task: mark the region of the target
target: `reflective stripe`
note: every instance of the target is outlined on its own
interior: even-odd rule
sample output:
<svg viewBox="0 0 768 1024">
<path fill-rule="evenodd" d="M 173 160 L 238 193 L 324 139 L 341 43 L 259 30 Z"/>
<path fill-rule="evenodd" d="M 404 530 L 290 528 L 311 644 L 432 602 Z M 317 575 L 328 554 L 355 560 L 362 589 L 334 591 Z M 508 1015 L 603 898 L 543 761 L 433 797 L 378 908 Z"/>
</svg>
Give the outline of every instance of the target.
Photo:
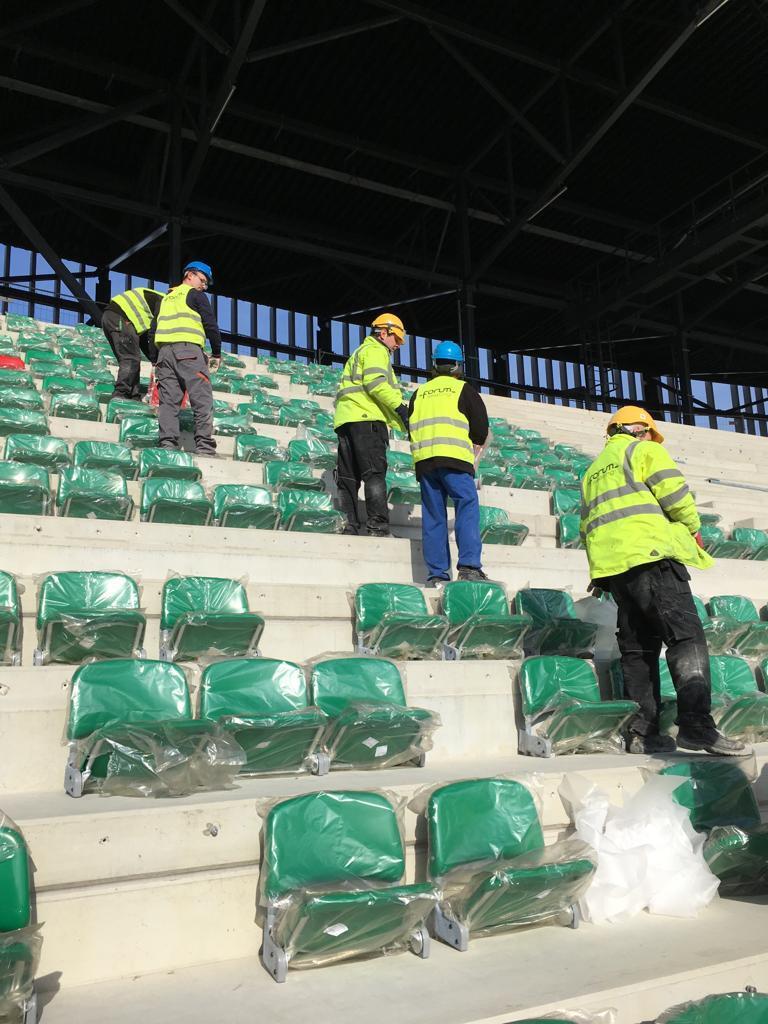
<svg viewBox="0 0 768 1024">
<path fill-rule="evenodd" d="M 188 294 L 192 289 L 187 285 L 179 285 L 163 298 L 158 313 L 155 343 L 158 347 L 167 344 L 185 343 L 194 344 L 204 347 L 205 341 L 205 332 L 200 314 L 186 306 Z"/>
<path fill-rule="evenodd" d="M 139 334 L 144 333 L 150 326 L 152 319 L 152 312 L 141 289 L 132 289 L 113 297 L 112 302 L 119 307 Z"/>
<path fill-rule="evenodd" d="M 606 501 L 628 496 L 645 490 L 645 485 L 640 485 L 633 481 L 633 482 L 605 492 L 593 499 L 585 505 L 582 505 L 583 514 L 587 514 L 599 505 Z"/>
<path fill-rule="evenodd" d="M 352 385 L 347 387 L 339 389 L 337 393 L 336 398 L 337 399 L 349 394 L 360 392 L 364 392 L 366 388 L 362 385 Z"/>
<path fill-rule="evenodd" d="M 623 472 L 628 484 L 631 483 L 637 483 L 631 463 L 632 455 L 640 442 L 636 441 L 629 444 L 626 449 L 623 466 Z"/>
<path fill-rule="evenodd" d="M 672 507 L 689 494 L 689 489 L 687 484 L 682 484 L 684 485 L 670 494 L 658 499 L 660 505 L 662 509 L 666 509 Z"/>
<path fill-rule="evenodd" d="M 663 510 L 656 504 L 646 504 L 611 511 L 598 516 L 585 526 L 585 533 L 588 534 L 598 527 L 618 520 L 640 515 L 657 515 L 664 516 Z"/>
<path fill-rule="evenodd" d="M 362 373 L 363 377 L 367 375 L 367 374 L 376 373 L 382 374 L 386 376 L 391 368 L 384 366 L 369 366 L 364 369 Z"/>
<path fill-rule="evenodd" d="M 133 295 L 136 294 L 138 298 L 138 294 L 132 291 L 128 291 L 121 296 L 139 322 L 142 322 L 142 310 L 145 314 L 145 316 L 150 314 L 149 307 L 143 299 L 141 301 L 144 308 L 143 310 L 137 307 L 133 300 Z M 137 326 L 135 322 L 133 326 Z"/>
<path fill-rule="evenodd" d="M 384 375 L 379 375 L 371 380 L 364 383 L 363 388 L 369 390 L 377 386 L 381 383 L 388 383 L 388 378 Z"/>
<path fill-rule="evenodd" d="M 158 315 L 158 323 L 181 319 L 189 319 L 195 321 L 200 321 L 199 315 L 193 312 L 177 312 L 177 313 Z"/>
<path fill-rule="evenodd" d="M 412 451 L 417 451 L 426 447 L 435 447 L 440 445 L 460 447 L 469 451 L 474 455 L 474 450 L 473 445 L 469 442 L 464 440 L 451 437 L 433 437 L 427 440 L 410 443 Z"/>
<path fill-rule="evenodd" d="M 439 425 L 444 425 L 453 426 L 465 430 L 468 426 L 468 419 L 461 420 L 444 417 L 433 417 L 431 418 L 423 419 L 415 422 L 411 421 L 410 426 L 411 432 L 428 426 Z"/>
<path fill-rule="evenodd" d="M 649 488 L 663 480 L 677 478 L 683 479 L 683 476 L 678 469 L 666 469 L 655 472 L 648 477 L 645 482 Z"/>
</svg>

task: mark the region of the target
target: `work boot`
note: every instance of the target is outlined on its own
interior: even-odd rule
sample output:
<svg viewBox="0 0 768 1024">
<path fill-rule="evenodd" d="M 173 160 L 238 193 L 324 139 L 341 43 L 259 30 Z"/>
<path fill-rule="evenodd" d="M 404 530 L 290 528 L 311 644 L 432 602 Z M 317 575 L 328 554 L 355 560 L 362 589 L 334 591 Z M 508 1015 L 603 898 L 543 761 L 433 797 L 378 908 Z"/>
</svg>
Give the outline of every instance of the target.
<svg viewBox="0 0 768 1024">
<path fill-rule="evenodd" d="M 627 749 L 629 753 L 646 755 L 675 752 L 676 747 L 675 741 L 671 736 L 654 733 L 643 735 L 630 732 L 628 736 Z"/>
<path fill-rule="evenodd" d="M 392 536 L 390 531 L 387 529 L 380 530 L 376 530 L 368 528 L 367 530 L 367 534 L 369 537 L 380 538 L 388 538 Z"/>
<path fill-rule="evenodd" d="M 203 458 L 208 458 L 217 459 L 219 456 L 216 451 L 204 450 L 196 450 L 195 453 L 198 457 Z"/>
<path fill-rule="evenodd" d="M 359 529 L 356 527 L 348 524 L 341 530 L 341 535 L 350 536 L 359 536 Z"/>
<path fill-rule="evenodd" d="M 677 747 L 684 750 L 701 751 L 718 756 L 742 757 L 752 752 L 742 741 L 730 739 L 718 731 L 714 736 L 701 739 L 689 737 L 679 733 L 677 739 Z"/>
<path fill-rule="evenodd" d="M 426 582 L 426 587 L 429 588 L 440 589 L 447 583 L 451 581 L 447 578 L 433 576 L 429 576 Z"/>
<path fill-rule="evenodd" d="M 484 581 L 488 580 L 488 576 L 480 568 L 468 566 L 458 566 L 458 579 L 464 581 Z"/>
</svg>

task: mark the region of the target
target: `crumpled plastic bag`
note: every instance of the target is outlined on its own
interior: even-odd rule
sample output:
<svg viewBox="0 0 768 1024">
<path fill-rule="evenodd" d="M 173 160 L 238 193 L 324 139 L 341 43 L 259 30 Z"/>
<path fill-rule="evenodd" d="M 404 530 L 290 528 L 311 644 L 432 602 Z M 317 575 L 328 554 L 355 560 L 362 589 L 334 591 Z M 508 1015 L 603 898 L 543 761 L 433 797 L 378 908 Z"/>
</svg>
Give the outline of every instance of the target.
<svg viewBox="0 0 768 1024">
<path fill-rule="evenodd" d="M 704 836 L 695 832 L 690 823 L 688 811 L 674 802 L 672 794 L 677 785 L 673 777 L 653 776 L 634 796 L 628 797 L 623 807 L 614 806 L 605 793 L 583 776 L 570 773 L 560 786 L 559 792 L 576 830 L 576 836 L 594 848 L 598 857 L 598 867 L 590 887 L 579 903 L 584 919 L 597 924 L 617 922 L 645 910 L 653 914 L 678 917 L 694 917 L 715 897 L 719 882 L 707 865 L 703 855 Z"/>
<path fill-rule="evenodd" d="M 620 654 L 616 637 L 617 623 L 617 606 L 612 600 L 606 599 L 600 600 L 592 596 L 587 596 L 574 602 L 574 611 L 580 620 L 598 625 L 598 630 L 595 641 L 594 661 L 609 663 L 619 658 Z"/>
</svg>

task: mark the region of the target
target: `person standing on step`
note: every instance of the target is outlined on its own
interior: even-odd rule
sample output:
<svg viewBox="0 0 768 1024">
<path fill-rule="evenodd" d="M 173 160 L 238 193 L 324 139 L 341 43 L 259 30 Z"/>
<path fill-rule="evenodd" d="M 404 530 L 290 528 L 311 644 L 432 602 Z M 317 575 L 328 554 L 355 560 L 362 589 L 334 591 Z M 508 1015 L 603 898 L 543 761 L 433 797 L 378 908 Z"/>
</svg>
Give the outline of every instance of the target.
<svg viewBox="0 0 768 1024">
<path fill-rule="evenodd" d="M 153 363 L 156 357 L 154 347 L 150 348 L 148 341 L 151 324 L 159 309 L 163 296 L 162 292 L 146 287 L 136 287 L 114 296 L 106 306 L 102 319 L 102 329 L 118 362 L 118 371 L 112 398 L 141 401 L 140 380 L 140 362 L 142 353 Z"/>
<path fill-rule="evenodd" d="M 585 543 L 591 576 L 590 591 L 610 593 L 617 606 L 617 635 L 626 697 L 641 706 L 628 727 L 628 750 L 633 753 L 667 753 L 679 748 L 737 757 L 748 752 L 743 743 L 722 736 L 711 717 L 711 678 L 707 643 L 691 592 L 686 564 L 703 569 L 715 564 L 702 547 L 699 514 L 681 471 L 663 447 L 664 438 L 647 412 L 629 405 L 618 410 L 608 421 L 606 446 L 582 478 L 581 536 Z M 677 741 L 659 732 L 660 684 L 659 659 L 663 643 L 666 647 L 666 659 L 677 695 Z"/>
<path fill-rule="evenodd" d="M 338 439 L 337 465 L 335 475 L 341 508 L 347 519 L 344 534 L 390 537 L 386 479 L 390 427 L 407 431 L 407 408 L 403 402 L 402 393 L 391 364 L 391 354 L 405 343 L 405 328 L 400 318 L 391 313 L 384 313 L 373 321 L 372 332 L 346 361 L 335 399 L 334 429 Z M 364 488 L 366 518 L 365 525 L 360 520 L 357 497 L 362 482 Z"/>
<path fill-rule="evenodd" d="M 221 350 L 221 336 L 211 307 L 204 293 L 213 282 L 211 267 L 204 262 L 192 261 L 184 266 L 182 282 L 164 296 L 150 331 L 149 341 L 157 347 L 155 374 L 159 397 L 158 419 L 160 448 L 179 449 L 179 413 L 185 390 L 188 394 L 194 417 L 195 452 L 200 456 L 216 456 L 216 444 L 213 438 L 213 400 L 210 375 L 219 365 Z M 211 358 L 207 357 L 204 351 L 206 336 L 211 345 Z"/>
<path fill-rule="evenodd" d="M 476 456 L 488 439 L 489 427 L 487 412 L 480 394 L 462 379 L 464 358 L 461 348 L 452 341 L 438 343 L 433 356 L 433 372 L 431 380 L 418 387 L 411 400 L 409 409 L 411 448 L 421 492 L 422 512 L 422 544 L 429 585 L 436 586 L 451 579 L 451 568 L 446 501 L 452 498 L 455 508 L 455 532 L 458 549 L 458 579 L 463 580 L 486 580 L 487 576 L 482 570 L 482 548 L 479 519 L 479 501 L 474 477 Z"/>
</svg>

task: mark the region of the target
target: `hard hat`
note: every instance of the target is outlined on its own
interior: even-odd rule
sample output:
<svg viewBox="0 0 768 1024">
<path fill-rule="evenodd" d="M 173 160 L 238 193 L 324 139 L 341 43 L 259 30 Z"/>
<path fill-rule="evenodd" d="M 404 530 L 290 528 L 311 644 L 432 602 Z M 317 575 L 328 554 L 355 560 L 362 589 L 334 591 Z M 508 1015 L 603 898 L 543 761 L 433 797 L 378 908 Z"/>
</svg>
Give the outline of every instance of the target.
<svg viewBox="0 0 768 1024">
<path fill-rule="evenodd" d="M 646 411 L 639 407 L 633 406 L 626 406 L 621 408 L 611 416 L 608 424 L 608 428 L 615 425 L 619 426 L 640 423 L 645 425 L 651 434 L 651 439 L 658 443 L 664 442 L 664 437 L 656 427 L 654 420 Z"/>
<path fill-rule="evenodd" d="M 199 261 L 191 261 L 184 266 L 183 271 L 185 273 L 190 270 L 197 270 L 205 275 L 209 286 L 213 285 L 213 277 L 211 267 L 206 263 Z"/>
<path fill-rule="evenodd" d="M 373 320 L 372 328 L 382 328 L 386 329 L 388 333 L 394 333 L 399 339 L 402 345 L 405 341 L 405 329 L 402 320 L 397 316 L 391 313 L 383 313 Z"/>
<path fill-rule="evenodd" d="M 463 363 L 464 359 L 461 347 L 453 341 L 442 341 L 436 347 L 433 354 L 433 363 Z"/>
</svg>

